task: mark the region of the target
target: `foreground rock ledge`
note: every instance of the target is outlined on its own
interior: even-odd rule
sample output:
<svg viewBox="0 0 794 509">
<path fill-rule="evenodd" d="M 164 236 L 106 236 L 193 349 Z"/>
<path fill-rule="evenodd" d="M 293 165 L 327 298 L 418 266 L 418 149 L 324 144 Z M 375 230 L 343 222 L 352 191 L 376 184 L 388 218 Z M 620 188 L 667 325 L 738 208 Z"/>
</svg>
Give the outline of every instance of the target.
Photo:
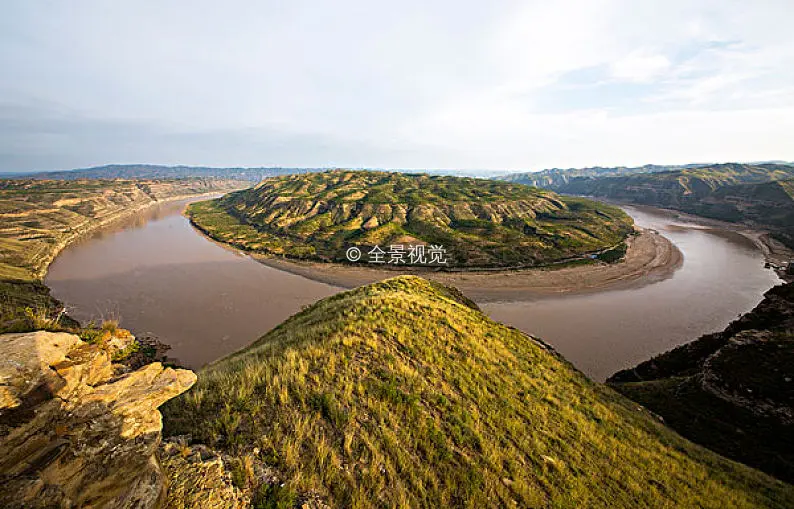
<svg viewBox="0 0 794 509">
<path fill-rule="evenodd" d="M 188 389 L 196 382 L 196 375 L 188 370 L 165 368 L 159 363 L 149 364 L 133 372 L 111 361 L 112 348 L 88 344 L 73 334 L 40 332 L 0 335 L 0 507 L 12 508 L 71 507 L 102 508 L 150 508 L 159 506 L 164 498 L 164 480 L 155 454 L 161 439 L 162 421 L 158 406 Z"/>
</svg>

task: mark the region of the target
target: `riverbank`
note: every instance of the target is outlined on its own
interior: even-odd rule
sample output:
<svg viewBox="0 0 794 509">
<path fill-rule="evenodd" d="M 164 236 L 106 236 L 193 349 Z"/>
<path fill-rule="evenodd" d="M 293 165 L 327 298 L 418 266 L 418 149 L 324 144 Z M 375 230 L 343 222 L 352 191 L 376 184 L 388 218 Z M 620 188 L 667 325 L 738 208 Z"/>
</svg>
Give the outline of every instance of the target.
<svg viewBox="0 0 794 509">
<path fill-rule="evenodd" d="M 82 225 L 73 229 L 70 235 L 59 240 L 52 248 L 41 256 L 41 267 L 34 272 L 35 279 L 43 280 L 52 261 L 66 248 L 70 245 L 101 230 L 108 228 L 133 216 L 156 206 L 182 200 L 208 198 L 216 196 L 222 192 L 236 191 L 237 187 L 229 189 L 219 189 L 197 194 L 182 194 L 161 198 L 148 202 L 136 204 L 129 208 L 124 208 L 98 220 L 88 220 Z"/>
<path fill-rule="evenodd" d="M 703 230 L 714 232 L 732 232 L 749 240 L 761 251 L 766 262 L 773 268 L 780 278 L 788 282 L 794 280 L 794 276 L 786 272 L 787 264 L 794 261 L 794 251 L 779 241 L 772 237 L 770 232 L 760 227 L 756 227 L 743 223 L 734 223 L 695 215 L 672 209 L 640 205 L 614 200 L 603 200 L 608 203 L 619 206 L 666 215 L 672 220 L 678 219 L 701 226 Z"/>
<path fill-rule="evenodd" d="M 131 220 L 129 228 L 112 228 L 113 234 L 98 235 L 69 248 L 50 267 L 46 281 L 55 296 L 68 304 L 83 322 L 108 316 L 120 317 L 122 325 L 138 335 L 152 334 L 173 347 L 169 354 L 196 368 L 234 352 L 315 301 L 344 289 L 263 264 L 225 244 L 210 242 L 180 214 L 182 201 Z M 721 329 L 734 318 L 755 306 L 765 291 L 778 282 L 776 274 L 765 268 L 762 255 L 750 240 L 734 233 L 717 234 L 701 227 L 648 212 L 631 211 L 637 225 L 654 230 L 680 248 L 687 262 L 662 281 L 645 285 L 646 279 L 620 283 L 584 294 L 508 295 L 501 302 L 476 301 L 491 318 L 545 339 L 595 381 L 701 335 Z M 488 272 L 486 280 L 498 274 Z"/>
<path fill-rule="evenodd" d="M 637 234 L 627 239 L 627 250 L 624 259 L 616 263 L 592 262 L 584 264 L 519 270 L 447 272 L 408 267 L 390 268 L 379 268 L 299 261 L 248 253 L 253 258 L 268 266 L 303 276 L 313 280 L 345 288 L 352 288 L 402 274 L 418 275 L 457 288 L 469 297 L 478 302 L 488 302 L 504 300 L 525 300 L 529 298 L 568 294 L 588 293 L 647 284 L 668 278 L 683 263 L 683 257 L 679 249 L 663 236 L 654 230 L 637 228 Z"/>
<path fill-rule="evenodd" d="M 204 179 L 193 179 L 184 181 L 154 180 L 126 181 L 53 181 L 5 180 L 0 187 L 0 298 L 0 331 L 20 331 L 66 320 L 61 304 L 49 295 L 49 289 L 42 283 L 51 263 L 69 245 L 155 206 L 174 201 L 212 196 L 242 187 L 241 182 Z"/>
</svg>

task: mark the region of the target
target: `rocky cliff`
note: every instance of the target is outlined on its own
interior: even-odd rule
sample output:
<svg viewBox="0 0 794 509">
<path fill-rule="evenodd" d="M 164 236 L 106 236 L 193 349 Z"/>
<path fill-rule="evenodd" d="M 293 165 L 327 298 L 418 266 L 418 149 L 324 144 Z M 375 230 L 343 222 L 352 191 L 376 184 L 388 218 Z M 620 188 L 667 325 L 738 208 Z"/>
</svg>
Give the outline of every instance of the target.
<svg viewBox="0 0 794 509">
<path fill-rule="evenodd" d="M 191 387 L 196 380 L 195 374 L 187 370 L 167 368 L 155 362 L 136 370 L 112 362 L 113 356 L 128 346 L 131 336 L 115 337 L 101 346 L 84 342 L 77 335 L 39 331 L 30 333 L 0 335 L 0 506 L 7 508 L 151 508 L 161 506 L 165 498 L 165 482 L 156 453 L 160 444 L 162 423 L 158 406 Z"/>
<path fill-rule="evenodd" d="M 686 437 L 731 458 L 758 468 L 789 482 L 794 482 L 794 282 L 769 289 L 764 299 L 755 309 L 733 322 L 722 332 L 710 334 L 612 376 L 608 381 L 614 388 L 663 417 L 668 424 Z"/>
</svg>

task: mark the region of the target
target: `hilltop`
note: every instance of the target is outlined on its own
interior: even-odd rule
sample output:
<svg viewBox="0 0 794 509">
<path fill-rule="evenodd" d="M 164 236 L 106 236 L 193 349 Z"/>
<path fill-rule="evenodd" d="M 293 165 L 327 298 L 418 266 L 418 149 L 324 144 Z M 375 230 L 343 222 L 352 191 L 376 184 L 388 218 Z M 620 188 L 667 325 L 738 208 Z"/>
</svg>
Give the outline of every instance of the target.
<svg viewBox="0 0 794 509">
<path fill-rule="evenodd" d="M 789 482 L 794 482 L 794 282 L 771 288 L 757 307 L 729 325 L 724 331 L 707 335 L 612 376 L 608 381 L 614 388 L 662 416 L 669 425 L 685 436 L 726 456 L 763 470 Z"/>
<path fill-rule="evenodd" d="M 248 251 L 319 261 L 345 262 L 347 247 L 439 245 L 446 249 L 449 267 L 526 267 L 552 263 L 613 249 L 620 252 L 611 259 L 619 258 L 625 247 L 622 243 L 633 228 L 631 218 L 618 208 L 579 198 L 559 196 L 553 192 L 499 181 L 455 177 L 338 170 L 268 179 L 253 188 L 229 194 L 217 200 L 193 204 L 187 212 L 194 224 L 215 239 Z"/>
<path fill-rule="evenodd" d="M 195 388 L 162 407 L 165 434 L 191 436 L 193 441 L 218 450 L 241 465 L 236 484 L 253 488 L 263 504 L 317 497 L 334 507 L 460 506 L 587 507 L 785 507 L 794 504 L 794 488 L 692 444 L 665 428 L 654 416 L 605 387 L 591 382 L 542 342 L 489 319 L 456 290 L 413 276 L 402 276 L 329 297 L 300 312 L 246 348 L 203 369 Z"/>
<path fill-rule="evenodd" d="M 545 182 L 541 175 L 535 183 L 562 193 L 592 196 L 633 203 L 674 209 L 710 218 L 733 222 L 739 222 L 769 230 L 777 239 L 792 247 L 794 242 L 794 165 L 780 164 L 744 164 L 732 163 L 685 168 L 669 171 L 636 173 L 619 176 L 572 176 L 563 180 Z"/>
</svg>

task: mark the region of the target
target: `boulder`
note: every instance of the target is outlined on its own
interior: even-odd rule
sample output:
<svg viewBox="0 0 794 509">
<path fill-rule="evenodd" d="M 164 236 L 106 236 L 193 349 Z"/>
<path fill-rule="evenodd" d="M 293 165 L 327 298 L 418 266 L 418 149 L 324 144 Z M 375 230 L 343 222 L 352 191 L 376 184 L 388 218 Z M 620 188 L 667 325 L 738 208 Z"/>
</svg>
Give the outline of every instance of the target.
<svg viewBox="0 0 794 509">
<path fill-rule="evenodd" d="M 160 506 L 164 498 L 164 481 L 156 455 L 161 439 L 162 422 L 158 406 L 190 388 L 196 380 L 195 374 L 188 370 L 167 368 L 157 362 L 134 371 L 113 368 L 111 349 L 86 343 L 73 334 L 38 331 L 30 333 L 0 335 L 0 506 L 8 508 L 151 508 Z"/>
</svg>

